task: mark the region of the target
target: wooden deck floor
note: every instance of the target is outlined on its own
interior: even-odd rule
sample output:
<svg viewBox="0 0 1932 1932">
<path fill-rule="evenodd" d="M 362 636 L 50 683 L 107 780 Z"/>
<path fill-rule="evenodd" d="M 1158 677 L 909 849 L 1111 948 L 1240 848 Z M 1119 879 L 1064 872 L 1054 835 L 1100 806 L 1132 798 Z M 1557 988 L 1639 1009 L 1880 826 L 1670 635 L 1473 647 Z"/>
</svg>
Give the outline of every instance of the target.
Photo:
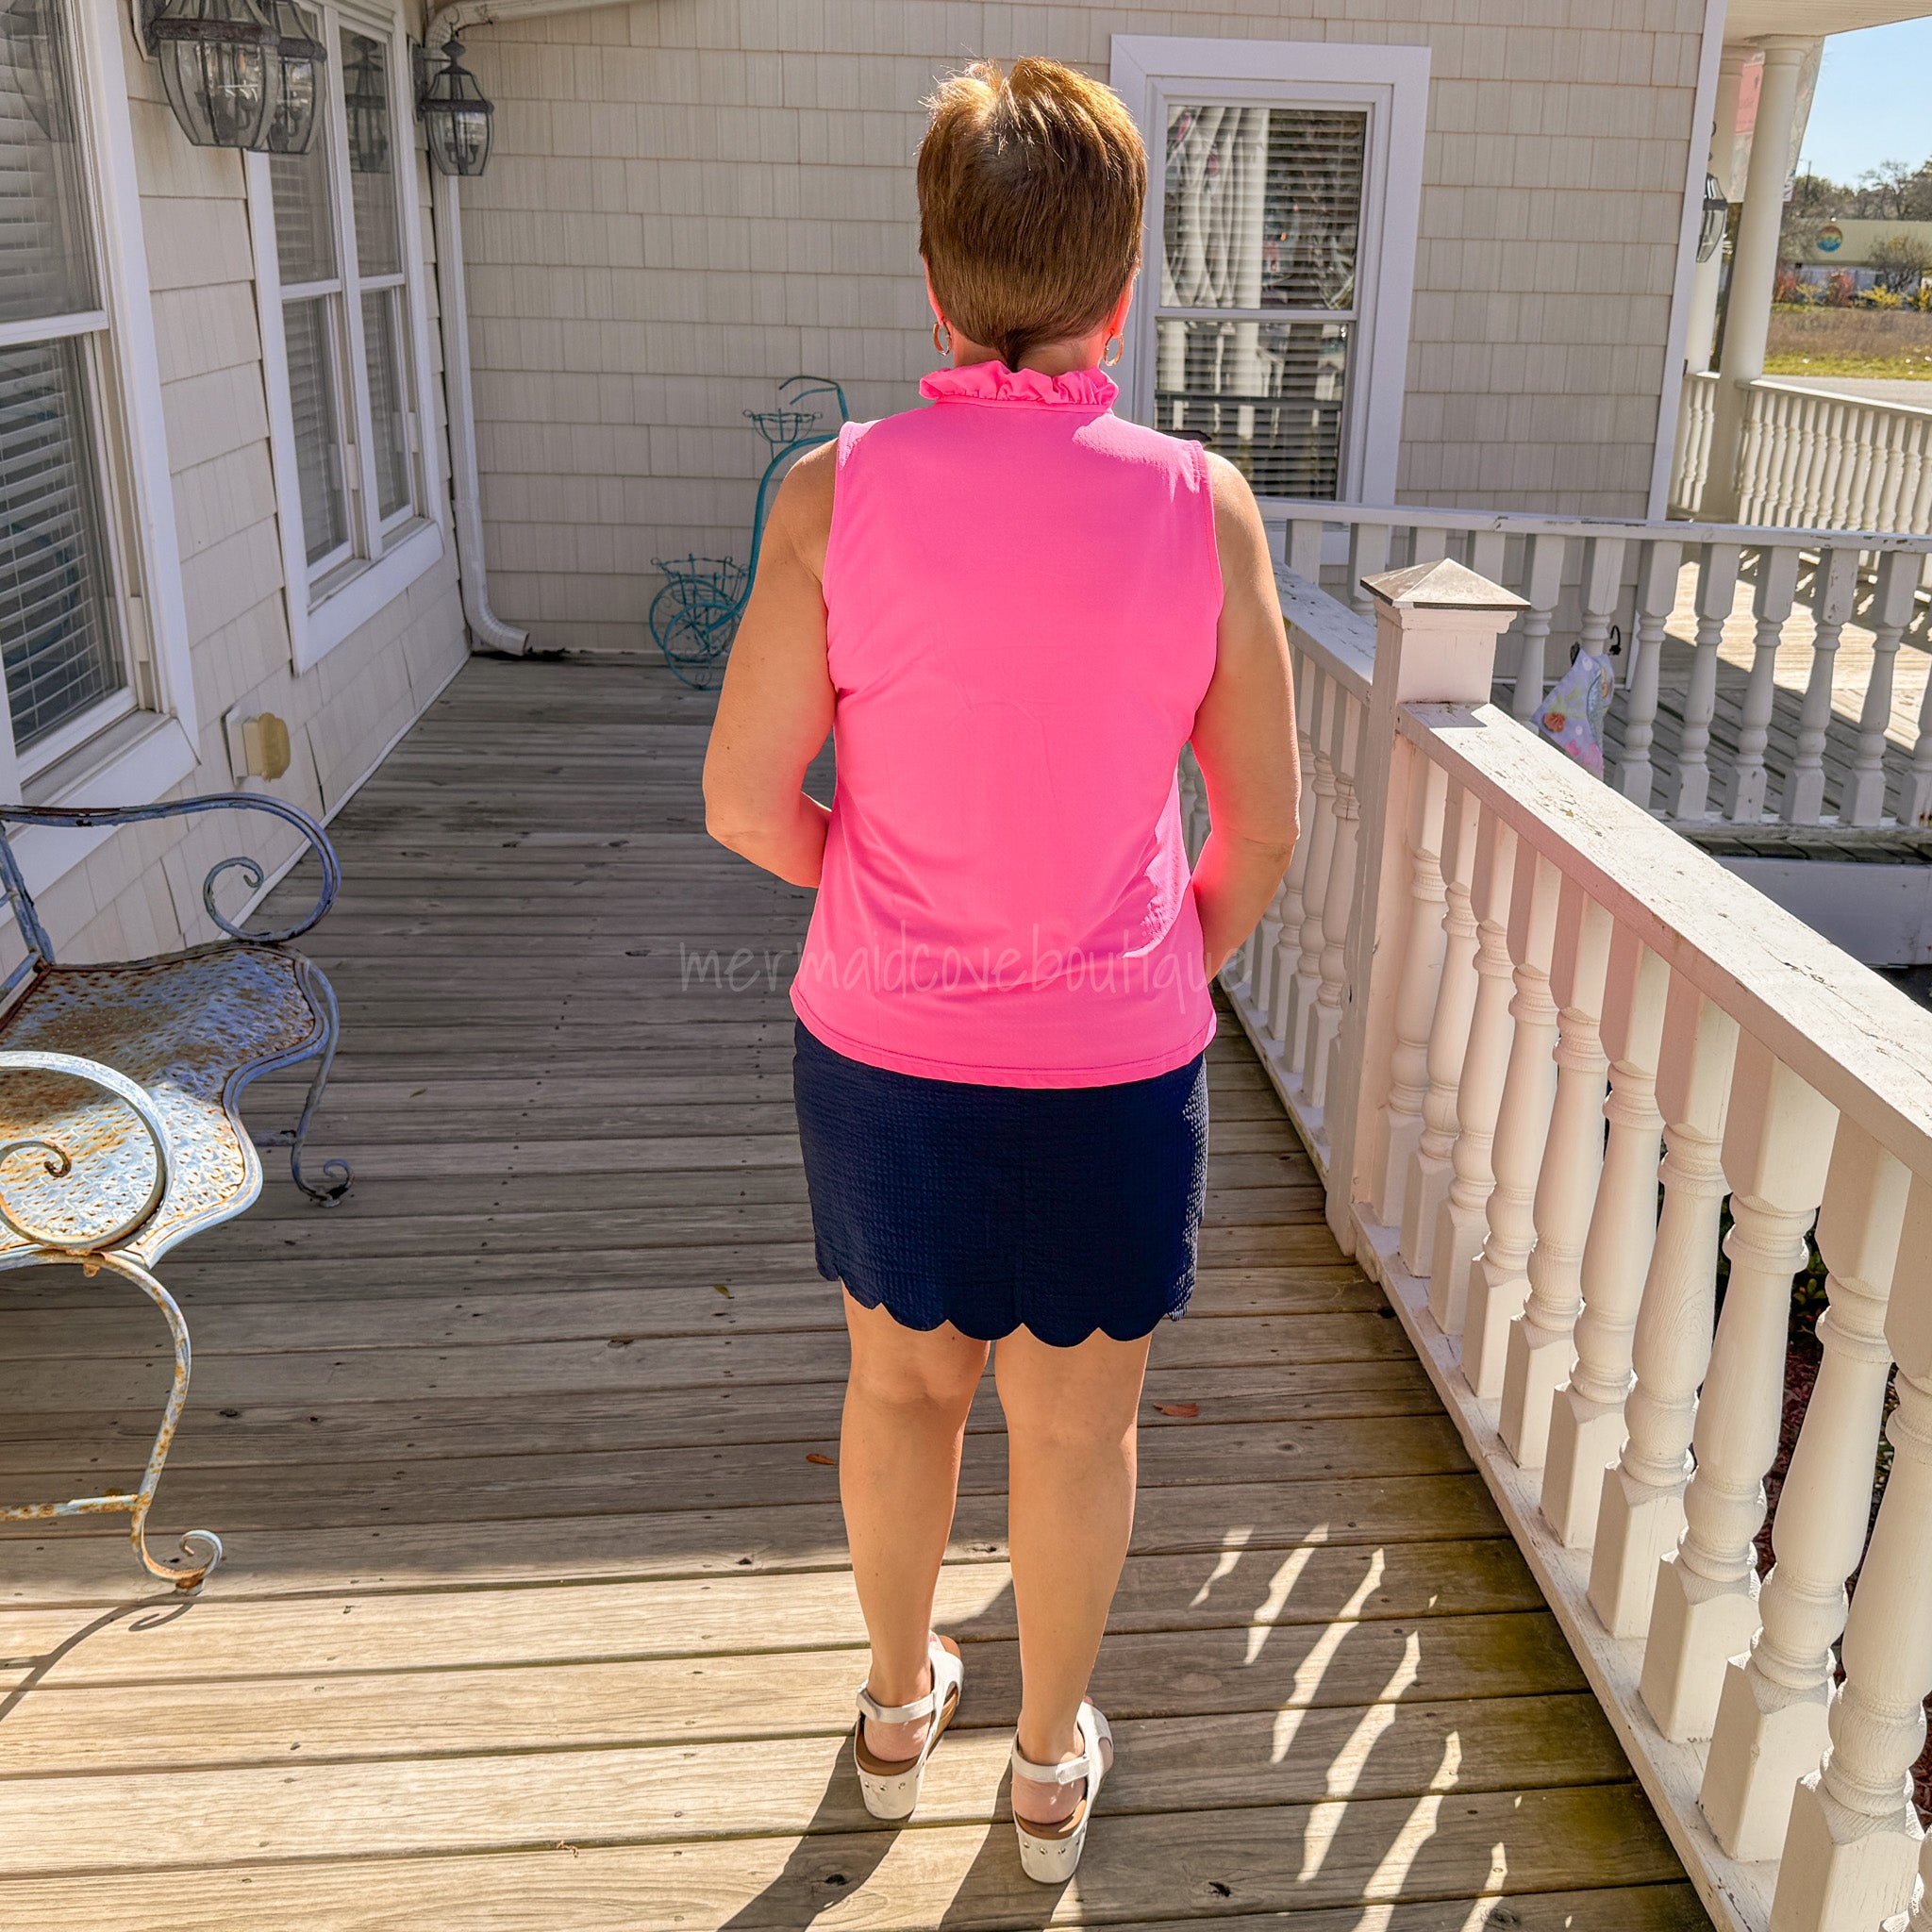
<svg viewBox="0 0 1932 1932">
<path fill-rule="evenodd" d="M 198 1351 L 192 1408 L 159 1498 L 160 1523 L 218 1528 L 230 1559 L 187 1607 L 135 1586 L 124 1541 L 100 1527 L 0 1539 L 0 1910 L 30 1932 L 911 1932 L 1072 1924 L 1306 1932 L 1677 1932 L 1707 1922 L 1396 1324 L 1323 1228 L 1311 1174 L 1237 1032 L 1213 1049 L 1213 1188 L 1197 1310 L 1158 1339 L 1148 1394 L 1139 1529 L 1095 1687 L 1123 1743 L 1082 1872 L 1063 1896 L 1025 1882 L 999 1808 L 1018 1666 L 1003 1535 L 1003 1439 L 991 1388 L 976 1412 L 939 1617 L 969 1659 L 962 1724 L 937 1757 L 914 1828 L 872 1826 L 841 1748 L 863 1655 L 831 1467 L 845 1351 L 833 1291 L 815 1277 L 791 1117 L 784 976 L 808 908 L 703 839 L 695 782 L 708 705 L 641 667 L 475 662 L 337 824 L 348 887 L 312 947 L 341 990 L 346 1044 L 320 1138 L 359 1168 L 351 1202 L 321 1213 L 276 1178 L 253 1213 L 172 1259 Z M 22 1499 L 125 1476 L 137 1465 L 164 1383 L 154 1319 L 102 1279 L 51 1271 L 0 1281 L 0 1486 Z M 681 961 L 716 953 L 741 990 L 682 983 Z"/>
</svg>

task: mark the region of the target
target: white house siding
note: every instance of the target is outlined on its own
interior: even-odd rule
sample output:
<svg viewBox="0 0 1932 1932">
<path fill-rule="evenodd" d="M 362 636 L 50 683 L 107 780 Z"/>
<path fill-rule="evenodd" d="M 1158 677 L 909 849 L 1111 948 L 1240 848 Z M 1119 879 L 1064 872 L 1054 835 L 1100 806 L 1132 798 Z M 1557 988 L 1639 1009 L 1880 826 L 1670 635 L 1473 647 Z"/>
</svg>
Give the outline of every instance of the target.
<svg viewBox="0 0 1932 1932">
<path fill-rule="evenodd" d="M 192 659 L 201 765 L 173 796 L 234 789 L 221 719 L 233 707 L 279 714 L 291 727 L 291 768 L 274 784 L 250 783 L 320 815 L 335 808 L 461 664 L 466 648 L 453 548 L 411 588 L 299 678 L 292 673 L 242 160 L 235 153 L 192 148 L 167 108 L 156 69 L 142 59 L 129 33 L 124 45 Z M 216 814 L 119 831 L 42 894 L 42 909 L 63 958 L 134 958 L 215 936 L 201 908 L 201 878 L 217 858 L 243 851 L 276 864 L 295 850 L 294 839 L 259 815 Z M 439 369 L 425 384 L 435 413 L 436 491 L 448 491 Z M 425 250 L 432 247 L 425 158 L 417 155 Z"/>
<path fill-rule="evenodd" d="M 924 0 L 643 0 L 473 29 L 467 57 L 499 108 L 490 173 L 463 189 L 483 497 L 494 602 L 541 645 L 633 648 L 653 589 L 652 558 L 692 550 L 742 556 L 762 445 L 739 412 L 769 403 L 773 381 L 800 369 L 841 376 L 860 416 L 906 408 L 934 358 L 918 269 L 911 161 L 932 78 L 976 55 L 1050 54 L 1105 77 L 1114 32 L 1428 44 L 1432 81 L 1399 493 L 1407 502 L 1641 516 L 1651 473 L 1704 12 L 1697 0 L 1271 0 L 1222 7 L 929 4 Z"/>
</svg>

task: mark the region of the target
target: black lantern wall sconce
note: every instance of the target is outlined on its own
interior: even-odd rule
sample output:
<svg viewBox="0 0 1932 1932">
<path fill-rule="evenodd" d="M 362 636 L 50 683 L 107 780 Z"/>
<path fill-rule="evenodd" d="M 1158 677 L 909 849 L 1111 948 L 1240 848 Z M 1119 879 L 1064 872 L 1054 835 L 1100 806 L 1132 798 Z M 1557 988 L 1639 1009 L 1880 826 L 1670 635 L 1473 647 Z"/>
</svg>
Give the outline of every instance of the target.
<svg viewBox="0 0 1932 1932">
<path fill-rule="evenodd" d="M 278 68 L 274 105 L 263 142 L 270 153 L 295 156 L 306 154 L 313 142 L 321 105 L 326 53 L 309 20 L 291 0 L 273 0 L 278 41 Z"/>
<path fill-rule="evenodd" d="M 292 0 L 137 0 L 142 41 L 158 66 L 170 108 L 192 144 L 293 155 L 307 152 L 315 136 L 326 54 L 308 17 Z"/>
<path fill-rule="evenodd" d="M 436 55 L 419 47 L 417 58 L 417 114 L 424 123 L 430 155 L 439 171 L 448 175 L 470 177 L 483 174 L 491 152 L 493 107 L 472 74 L 461 63 L 463 42 L 452 38 Z"/>
<path fill-rule="evenodd" d="M 1715 174 L 1707 173 L 1699 242 L 1695 258 L 1700 264 L 1708 261 L 1715 256 L 1723 241 L 1728 218 L 1729 203 Z"/>
</svg>

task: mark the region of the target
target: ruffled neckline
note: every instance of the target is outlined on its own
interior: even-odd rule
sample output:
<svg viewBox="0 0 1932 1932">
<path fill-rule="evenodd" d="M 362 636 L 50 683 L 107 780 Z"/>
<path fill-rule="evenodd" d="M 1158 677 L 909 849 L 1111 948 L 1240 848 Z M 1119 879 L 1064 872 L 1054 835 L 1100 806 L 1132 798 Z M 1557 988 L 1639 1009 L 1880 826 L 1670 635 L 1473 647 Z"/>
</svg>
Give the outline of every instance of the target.
<svg viewBox="0 0 1932 1932">
<path fill-rule="evenodd" d="M 1005 402 L 1100 410 L 1108 409 L 1118 395 L 1118 386 L 1099 368 L 1086 368 L 1053 376 L 1032 369 L 1012 370 L 995 358 L 981 362 L 932 371 L 919 384 L 921 396 L 933 401 Z"/>
</svg>

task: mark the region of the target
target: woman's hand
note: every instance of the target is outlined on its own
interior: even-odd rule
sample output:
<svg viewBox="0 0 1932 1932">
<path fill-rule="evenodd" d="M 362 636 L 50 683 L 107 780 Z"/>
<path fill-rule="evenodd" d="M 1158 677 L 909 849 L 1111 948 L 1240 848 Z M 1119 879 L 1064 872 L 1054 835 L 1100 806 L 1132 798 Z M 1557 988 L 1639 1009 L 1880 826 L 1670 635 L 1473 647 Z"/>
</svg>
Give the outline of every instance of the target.
<svg viewBox="0 0 1932 1932">
<path fill-rule="evenodd" d="M 1285 630 L 1260 513 L 1245 478 L 1228 462 L 1209 453 L 1217 541 L 1224 583 L 1216 670 L 1197 713 L 1191 741 L 1208 791 L 1211 829 L 1194 873 L 1193 888 L 1204 937 L 1204 964 L 1210 980 L 1246 940 L 1284 875 L 1297 839 L 1300 783 L 1291 672 Z"/>
<path fill-rule="evenodd" d="M 832 728 L 835 695 L 826 662 L 826 618 L 822 584 L 836 475 L 836 444 L 826 443 L 802 457 L 784 476 L 768 521 L 755 583 L 733 644 L 706 758 L 703 781 L 707 829 L 716 841 L 795 886 L 819 885 L 829 812 L 802 791 L 805 773 Z"/>
</svg>

